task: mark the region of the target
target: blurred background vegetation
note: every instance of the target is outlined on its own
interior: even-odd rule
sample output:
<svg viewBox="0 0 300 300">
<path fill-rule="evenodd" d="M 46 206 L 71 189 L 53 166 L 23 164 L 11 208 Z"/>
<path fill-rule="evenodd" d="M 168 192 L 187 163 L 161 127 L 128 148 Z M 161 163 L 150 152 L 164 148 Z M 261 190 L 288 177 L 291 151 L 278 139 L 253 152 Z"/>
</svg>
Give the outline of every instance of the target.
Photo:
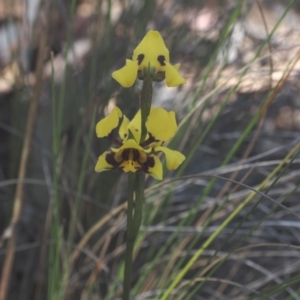
<svg viewBox="0 0 300 300">
<path fill-rule="evenodd" d="M 300 1 L 274 0 L 76 0 L 0 0 L 0 262 L 2 289 L 4 280 L 8 280 L 6 297 L 0 300 L 51 299 L 119 299 L 122 294 L 122 274 L 126 229 L 127 176 L 117 171 L 94 173 L 94 167 L 98 156 L 108 148 L 111 143 L 96 138 L 94 125 L 117 105 L 131 118 L 139 106 L 139 82 L 131 89 L 122 89 L 111 77 L 112 71 L 120 68 L 149 28 L 160 31 L 170 51 L 172 63 L 181 62 L 180 72 L 188 82 L 179 88 L 167 88 L 164 83 L 156 83 L 153 105 L 176 111 L 179 130 L 169 147 L 182 151 L 188 159 L 177 172 L 166 172 L 162 184 L 148 177 L 143 225 L 136 245 L 134 262 L 132 299 L 160 299 L 186 266 L 187 270 L 167 299 L 300 299 L 300 238 L 299 205 L 300 193 L 299 144 L 300 140 L 299 53 Z M 4 266 L 9 254 L 13 257 L 12 268 L 6 272 Z"/>
</svg>

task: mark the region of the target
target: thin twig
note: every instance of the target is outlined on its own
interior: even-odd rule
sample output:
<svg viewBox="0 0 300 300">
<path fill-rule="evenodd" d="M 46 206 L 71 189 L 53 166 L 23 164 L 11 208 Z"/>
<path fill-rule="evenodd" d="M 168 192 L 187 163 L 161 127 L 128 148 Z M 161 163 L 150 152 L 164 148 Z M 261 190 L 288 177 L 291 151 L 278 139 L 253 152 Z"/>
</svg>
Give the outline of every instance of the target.
<svg viewBox="0 0 300 300">
<path fill-rule="evenodd" d="M 270 90 L 272 87 L 272 83 L 273 65 L 272 52 L 272 48 L 270 40 L 267 41 L 268 48 L 270 55 L 269 61 L 270 69 Z M 259 9 L 260 13 L 263 23 L 266 32 L 266 36 L 269 36 L 269 32 L 268 27 L 263 9 L 259 1 L 255 1 Z"/>
<path fill-rule="evenodd" d="M 202 246 L 193 256 L 187 263 L 174 279 L 160 299 L 165 300 L 169 297 L 172 292 L 190 269 L 193 264 L 199 259 L 203 252 L 215 239 L 232 220 L 240 213 L 242 209 L 246 207 L 256 195 L 257 194 L 253 191 L 242 203 L 238 205 L 236 209 L 229 215 L 209 238 L 204 242 Z M 287 155 L 277 167 L 273 169 L 273 170 L 258 187 L 258 191 L 263 189 L 267 185 L 270 180 L 274 179 L 275 175 L 283 168 L 288 160 L 293 156 L 299 154 L 300 148 L 300 143 L 298 143 Z"/>
</svg>

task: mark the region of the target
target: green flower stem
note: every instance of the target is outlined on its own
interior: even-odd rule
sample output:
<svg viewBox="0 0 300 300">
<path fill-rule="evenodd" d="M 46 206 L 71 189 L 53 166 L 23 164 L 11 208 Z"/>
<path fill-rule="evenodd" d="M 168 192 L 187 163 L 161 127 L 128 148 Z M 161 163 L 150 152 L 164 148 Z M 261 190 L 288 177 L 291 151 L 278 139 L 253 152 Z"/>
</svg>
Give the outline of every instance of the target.
<svg viewBox="0 0 300 300">
<path fill-rule="evenodd" d="M 135 173 L 129 173 L 129 192 L 128 197 L 127 220 L 127 234 L 126 247 L 125 264 L 123 284 L 123 300 L 129 300 L 130 298 L 131 283 L 132 267 L 132 259 L 134 247 L 134 243 L 139 232 L 140 227 L 142 220 L 143 203 L 144 197 L 145 174 L 141 172 L 137 174 Z M 140 144 L 145 140 L 147 133 L 146 126 L 145 126 L 147 118 L 150 112 L 152 99 L 152 77 L 149 66 L 148 69 L 145 73 L 142 90 L 140 96 L 141 118 L 141 137 Z M 134 205 L 134 196 L 135 198 L 135 208 Z"/>
<path fill-rule="evenodd" d="M 137 176 L 135 192 L 135 207 L 134 222 L 134 226 L 135 238 L 137 237 L 140 227 L 142 220 L 143 204 L 144 196 L 144 192 L 145 174 L 142 172 L 140 172 Z"/>
<path fill-rule="evenodd" d="M 153 91 L 152 84 L 152 77 L 150 68 L 149 66 L 145 73 L 145 77 L 144 77 L 142 90 L 140 96 L 141 117 L 141 138 L 140 142 L 142 143 L 145 139 L 146 138 L 147 132 L 145 124 L 148 116 L 150 112 L 152 99 L 152 89 Z"/>
<path fill-rule="evenodd" d="M 147 132 L 146 125 L 146 121 L 151 109 L 152 95 L 153 90 L 152 81 L 153 83 L 152 76 L 150 66 L 149 66 L 145 73 L 145 76 L 143 81 L 143 85 L 140 98 L 141 114 L 141 138 L 140 143 L 144 142 L 146 138 Z M 137 176 L 135 191 L 136 200 L 135 203 L 134 226 L 135 235 L 137 237 L 142 220 L 143 201 L 144 197 L 145 175 L 142 171 Z"/>
<path fill-rule="evenodd" d="M 127 235 L 126 244 L 125 265 L 123 283 L 123 300 L 129 300 L 130 298 L 131 281 L 132 261 L 132 257 L 134 245 L 135 237 L 136 237 L 134 227 L 133 211 L 134 195 L 136 180 L 136 173 L 129 173 L 129 187 L 128 196 L 127 219 Z"/>
<path fill-rule="evenodd" d="M 132 259 L 134 247 L 134 243 L 138 234 L 142 219 L 143 200 L 144 196 L 144 190 L 145 174 L 143 173 L 135 174 L 137 173 L 129 173 L 129 188 L 128 197 L 127 220 L 127 234 L 126 247 L 125 264 L 123 284 L 123 300 L 129 300 L 130 298 L 131 283 L 132 265 Z M 134 196 L 135 198 L 135 208 L 134 205 Z"/>
</svg>

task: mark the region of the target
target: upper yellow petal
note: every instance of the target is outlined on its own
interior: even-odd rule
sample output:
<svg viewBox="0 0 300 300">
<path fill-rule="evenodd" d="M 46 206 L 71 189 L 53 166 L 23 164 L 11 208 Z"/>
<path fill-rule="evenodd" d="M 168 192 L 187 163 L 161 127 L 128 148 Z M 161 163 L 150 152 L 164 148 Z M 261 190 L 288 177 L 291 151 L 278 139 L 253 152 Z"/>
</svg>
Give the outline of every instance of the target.
<svg viewBox="0 0 300 300">
<path fill-rule="evenodd" d="M 148 64 L 150 63 L 150 67 L 154 67 L 157 72 L 164 70 L 164 65 L 161 64 L 159 60 L 166 62 L 169 62 L 169 52 L 159 32 L 157 31 L 150 30 L 145 36 L 140 43 L 135 49 L 133 55 L 133 60 L 138 61 L 139 65 L 139 70 L 146 68 L 148 68 Z"/>
<path fill-rule="evenodd" d="M 163 171 L 162 164 L 159 158 L 155 155 L 150 155 L 148 158 L 147 162 L 148 168 L 147 173 L 148 173 L 153 177 L 156 179 L 161 180 L 162 180 L 163 175 Z"/>
<path fill-rule="evenodd" d="M 175 134 L 177 129 L 177 125 L 175 117 L 175 113 L 172 111 L 169 112 L 164 109 L 159 107 L 160 108 L 152 108 L 146 122 L 146 126 L 148 133 L 150 133 L 156 140 L 163 141 L 167 141 L 171 139 Z"/>
<path fill-rule="evenodd" d="M 174 170 L 178 168 L 181 163 L 185 160 L 185 156 L 181 153 L 178 151 L 172 150 L 168 148 L 161 146 L 154 148 L 155 153 L 160 151 L 164 153 L 166 158 L 166 165 L 169 170 Z"/>
<path fill-rule="evenodd" d="M 114 166 L 108 163 L 106 159 L 107 155 L 111 153 L 111 152 L 106 151 L 101 155 L 100 155 L 96 164 L 95 169 L 96 172 L 100 172 L 112 169 Z"/>
<path fill-rule="evenodd" d="M 131 132 L 136 142 L 138 143 L 140 142 L 141 134 L 141 110 L 139 110 L 134 117 L 130 122 L 128 126 L 128 128 Z"/>
<path fill-rule="evenodd" d="M 137 77 L 138 67 L 137 61 L 133 61 L 128 59 L 126 59 L 126 65 L 122 68 L 112 73 L 112 77 L 124 87 L 126 88 L 131 87 L 134 83 Z"/>
<path fill-rule="evenodd" d="M 186 80 L 179 74 L 178 69 L 179 68 L 178 64 L 174 66 L 173 66 L 168 62 L 166 62 L 165 71 L 165 73 L 166 83 L 168 87 L 173 87 L 186 83 Z"/>
<path fill-rule="evenodd" d="M 104 137 L 108 136 L 112 131 L 114 129 L 119 125 L 119 121 L 122 116 L 122 112 L 119 108 L 115 106 L 112 111 L 111 114 L 106 117 L 97 123 L 96 127 L 96 131 L 97 137 L 101 138 Z"/>
<path fill-rule="evenodd" d="M 126 140 L 128 137 L 128 128 L 129 122 L 128 118 L 124 115 L 123 116 L 123 120 L 119 129 L 119 136 L 120 136 L 122 140 Z"/>
</svg>

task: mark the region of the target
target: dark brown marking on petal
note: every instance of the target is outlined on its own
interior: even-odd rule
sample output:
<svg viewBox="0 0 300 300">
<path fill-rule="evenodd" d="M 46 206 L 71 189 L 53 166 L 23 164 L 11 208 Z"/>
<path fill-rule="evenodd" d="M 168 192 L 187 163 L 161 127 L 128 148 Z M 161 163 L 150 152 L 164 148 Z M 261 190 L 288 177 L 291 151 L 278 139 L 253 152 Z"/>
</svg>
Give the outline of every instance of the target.
<svg viewBox="0 0 300 300">
<path fill-rule="evenodd" d="M 106 154 L 105 161 L 106 159 L 106 162 L 114 167 L 116 167 L 118 164 L 114 158 L 114 156 L 115 154 L 111 152 L 111 153 Z"/>
<path fill-rule="evenodd" d="M 137 58 L 138 62 L 138 64 L 139 66 L 142 62 L 145 56 L 144 54 L 139 54 Z"/>
<path fill-rule="evenodd" d="M 153 157 L 149 156 L 151 157 L 148 157 L 146 163 L 145 163 L 149 169 L 150 166 L 150 168 L 154 167 L 155 162 Z"/>
<path fill-rule="evenodd" d="M 159 140 L 156 140 L 151 134 L 150 132 L 149 134 L 149 138 L 139 145 L 142 145 L 140 146 L 145 147 L 154 142 L 159 142 Z"/>
<path fill-rule="evenodd" d="M 141 166 L 144 172 L 147 173 L 148 173 L 149 168 L 150 168 L 154 167 L 155 161 L 153 157 L 147 157 L 147 161 L 145 163 L 141 164 Z"/>
<path fill-rule="evenodd" d="M 155 164 L 155 161 L 153 157 L 148 157 L 147 162 L 148 167 L 149 167 L 153 168 Z"/>
<path fill-rule="evenodd" d="M 140 155 L 138 150 L 136 149 L 131 150 L 133 151 L 133 160 L 135 161 L 139 161 L 139 159 Z"/>
<path fill-rule="evenodd" d="M 122 155 L 121 155 L 123 159 L 124 160 L 128 160 L 129 158 L 130 149 L 125 149 L 124 151 L 123 149 Z"/>
<path fill-rule="evenodd" d="M 165 56 L 161 55 L 160 54 L 157 58 L 157 59 L 161 66 L 165 66 L 166 65 L 165 62 Z"/>
</svg>

